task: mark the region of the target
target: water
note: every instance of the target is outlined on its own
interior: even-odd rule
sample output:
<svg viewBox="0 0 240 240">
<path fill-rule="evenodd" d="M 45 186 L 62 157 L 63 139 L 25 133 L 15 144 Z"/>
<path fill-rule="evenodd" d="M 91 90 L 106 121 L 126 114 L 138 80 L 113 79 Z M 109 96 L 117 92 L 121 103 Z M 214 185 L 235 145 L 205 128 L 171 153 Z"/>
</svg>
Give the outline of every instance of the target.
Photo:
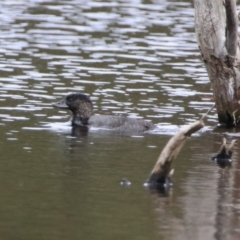
<svg viewBox="0 0 240 240">
<path fill-rule="evenodd" d="M 207 111 L 213 104 L 209 81 L 199 53 L 194 31 L 194 10 L 191 1 L 177 2 L 164 0 L 150 1 L 73 1 L 35 0 L 19 1 L 1 1 L 0 6 L 0 130 L 1 155 L 0 168 L 0 233 L 3 239 L 139 239 L 239 239 L 239 168 L 239 143 L 236 144 L 232 169 L 222 169 L 209 160 L 218 150 L 224 135 L 228 141 L 239 136 L 238 129 L 216 129 L 217 120 L 215 109 L 208 115 L 205 128 L 187 143 L 174 163 L 173 189 L 167 194 L 153 193 L 142 187 L 155 163 L 161 150 L 172 135 L 178 131 L 180 126 L 194 121 Z M 96 114 L 127 115 L 133 117 L 142 117 L 153 121 L 160 128 L 157 133 L 139 135 L 119 134 L 95 129 L 84 135 L 80 135 L 71 128 L 67 122 L 71 116 L 69 112 L 52 108 L 51 103 L 59 100 L 69 92 L 82 92 L 91 96 Z M 126 178 L 132 182 L 131 186 L 120 186 L 121 178 Z"/>
</svg>

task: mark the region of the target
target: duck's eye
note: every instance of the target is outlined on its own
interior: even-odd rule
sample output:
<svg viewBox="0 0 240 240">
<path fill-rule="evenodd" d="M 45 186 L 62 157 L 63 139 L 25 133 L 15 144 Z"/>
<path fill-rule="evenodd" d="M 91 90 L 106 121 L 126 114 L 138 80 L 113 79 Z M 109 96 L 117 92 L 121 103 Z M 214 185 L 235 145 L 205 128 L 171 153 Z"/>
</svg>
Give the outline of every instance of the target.
<svg viewBox="0 0 240 240">
<path fill-rule="evenodd" d="M 71 102 L 73 101 L 73 98 L 71 97 L 67 99 L 70 103 Z"/>
</svg>

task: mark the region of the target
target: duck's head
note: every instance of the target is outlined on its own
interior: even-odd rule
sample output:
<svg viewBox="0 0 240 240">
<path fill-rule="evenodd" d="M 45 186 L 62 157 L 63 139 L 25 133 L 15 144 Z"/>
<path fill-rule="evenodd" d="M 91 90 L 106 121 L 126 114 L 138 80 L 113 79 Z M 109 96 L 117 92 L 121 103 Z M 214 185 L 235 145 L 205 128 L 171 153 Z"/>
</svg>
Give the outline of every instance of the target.
<svg viewBox="0 0 240 240">
<path fill-rule="evenodd" d="M 68 95 L 60 101 L 56 103 L 52 104 L 52 106 L 58 108 L 67 109 L 71 111 L 73 115 L 73 120 L 72 118 L 73 123 L 76 123 L 76 125 L 87 125 L 88 123 L 88 119 L 92 116 L 93 112 L 93 105 L 90 99 L 87 95 L 79 93 L 72 93 Z"/>
</svg>

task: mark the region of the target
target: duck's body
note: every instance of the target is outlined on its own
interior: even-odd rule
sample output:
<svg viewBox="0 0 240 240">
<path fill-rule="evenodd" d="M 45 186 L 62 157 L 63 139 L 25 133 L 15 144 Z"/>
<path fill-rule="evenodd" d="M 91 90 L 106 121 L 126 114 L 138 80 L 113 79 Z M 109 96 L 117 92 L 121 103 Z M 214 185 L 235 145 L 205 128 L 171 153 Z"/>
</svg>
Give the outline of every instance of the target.
<svg viewBox="0 0 240 240">
<path fill-rule="evenodd" d="M 67 109 L 71 110 L 73 115 L 71 119 L 72 126 L 77 126 L 91 128 L 91 127 L 102 128 L 113 130 L 121 132 L 125 132 L 138 133 L 147 131 L 152 130 L 156 127 L 152 122 L 140 119 L 136 119 L 130 118 L 123 116 L 101 115 L 93 115 L 93 108 L 92 103 L 89 97 L 83 94 L 79 94 L 75 93 L 76 94 L 71 94 L 67 95 L 64 99 L 57 103 L 52 105 L 55 107 Z"/>
<path fill-rule="evenodd" d="M 135 119 L 122 116 L 101 115 L 100 115 L 93 115 L 89 120 L 89 126 L 110 129 L 122 132 L 143 132 L 151 130 L 155 129 L 155 125 L 151 122 L 140 119 Z"/>
</svg>

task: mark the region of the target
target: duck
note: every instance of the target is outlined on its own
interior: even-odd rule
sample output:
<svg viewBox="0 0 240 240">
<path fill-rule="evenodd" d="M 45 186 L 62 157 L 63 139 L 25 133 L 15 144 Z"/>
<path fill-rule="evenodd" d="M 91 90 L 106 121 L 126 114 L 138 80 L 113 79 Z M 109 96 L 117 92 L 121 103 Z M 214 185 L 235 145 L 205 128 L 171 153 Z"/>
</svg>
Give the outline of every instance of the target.
<svg viewBox="0 0 240 240">
<path fill-rule="evenodd" d="M 70 110 L 72 112 L 71 123 L 72 126 L 77 126 L 89 129 L 92 127 L 108 129 L 117 131 L 122 132 L 129 132 L 133 133 L 133 132 L 137 133 L 146 132 L 155 129 L 156 125 L 149 121 L 141 119 L 136 119 L 130 118 L 126 116 L 102 115 L 94 115 L 93 110 L 93 104 L 89 96 L 82 93 L 73 93 L 66 95 L 63 99 L 56 103 L 51 104 L 53 107 L 58 108 Z"/>
</svg>

